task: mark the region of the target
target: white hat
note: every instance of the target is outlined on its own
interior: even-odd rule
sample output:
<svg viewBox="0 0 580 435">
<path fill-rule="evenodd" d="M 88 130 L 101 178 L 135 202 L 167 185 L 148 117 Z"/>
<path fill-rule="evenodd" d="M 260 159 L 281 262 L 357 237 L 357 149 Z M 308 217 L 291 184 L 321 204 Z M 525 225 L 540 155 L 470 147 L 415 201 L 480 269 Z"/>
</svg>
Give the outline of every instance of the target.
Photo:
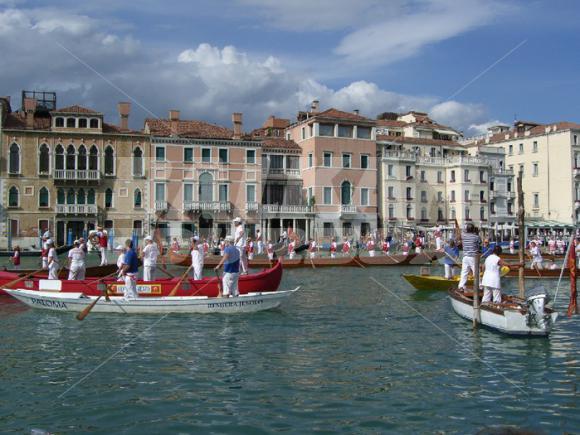
<svg viewBox="0 0 580 435">
<path fill-rule="evenodd" d="M 227 242 L 232 242 L 234 241 L 234 237 L 230 235 L 227 235 L 224 240 Z"/>
<path fill-rule="evenodd" d="M 235 217 L 237 218 L 234 218 L 233 222 L 236 223 L 241 223 L 242 221 L 243 220 L 239 217 Z"/>
<path fill-rule="evenodd" d="M 73 244 L 80 244 L 80 242 L 77 238 L 76 240 L 74 240 Z"/>
<path fill-rule="evenodd" d="M 149 235 L 145 237 L 144 240 L 147 241 L 151 241 L 153 240 L 151 236 L 150 237 Z"/>
<path fill-rule="evenodd" d="M 48 244 L 52 244 L 54 243 L 52 239 L 51 240 L 50 238 L 46 240 L 47 245 Z"/>
<path fill-rule="evenodd" d="M 115 249 L 116 251 L 120 251 L 124 250 L 124 247 L 121 245 L 117 245 Z"/>
</svg>

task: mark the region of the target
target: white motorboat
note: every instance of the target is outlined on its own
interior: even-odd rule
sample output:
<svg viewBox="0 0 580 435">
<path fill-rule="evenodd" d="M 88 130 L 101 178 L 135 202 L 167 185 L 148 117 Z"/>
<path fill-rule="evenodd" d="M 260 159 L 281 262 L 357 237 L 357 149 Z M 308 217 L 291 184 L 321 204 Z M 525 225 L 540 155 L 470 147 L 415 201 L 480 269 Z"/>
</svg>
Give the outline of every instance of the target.
<svg viewBox="0 0 580 435">
<path fill-rule="evenodd" d="M 545 336 L 549 335 L 558 315 L 556 311 L 546 306 L 548 297 L 546 293 L 540 293 L 524 299 L 510 296 L 504 296 L 501 304 L 483 304 L 478 307 L 480 324 L 494 330 L 511 335 L 524 335 Z M 472 321 L 476 312 L 473 306 L 473 293 L 465 294 L 454 288 L 449 290 L 449 294 L 454 311 L 460 316 Z"/>
<path fill-rule="evenodd" d="M 141 314 L 156 314 L 179 313 L 197 314 L 214 313 L 234 314 L 239 313 L 250 313 L 272 309 L 279 307 L 282 302 L 299 289 L 298 287 L 292 290 L 269 292 L 254 292 L 236 297 L 213 297 L 202 296 L 180 297 L 147 297 L 128 300 L 118 296 L 112 296 L 108 302 L 101 297 L 91 310 L 96 313 Z M 97 296 L 88 296 L 82 293 L 60 293 L 20 289 L 4 289 L 7 293 L 30 307 L 41 309 L 65 312 L 80 312 L 96 300 Z"/>
</svg>

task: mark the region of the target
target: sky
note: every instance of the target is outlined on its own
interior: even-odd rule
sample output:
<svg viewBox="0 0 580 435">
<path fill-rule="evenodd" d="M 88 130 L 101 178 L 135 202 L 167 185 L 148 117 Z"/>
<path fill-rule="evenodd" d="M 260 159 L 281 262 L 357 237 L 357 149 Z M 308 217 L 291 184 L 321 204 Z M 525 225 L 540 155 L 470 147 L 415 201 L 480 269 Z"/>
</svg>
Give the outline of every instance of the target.
<svg viewBox="0 0 580 435">
<path fill-rule="evenodd" d="M 460 130 L 467 136 L 484 133 L 488 126 L 522 119 L 544 123 L 566 120 L 580 122 L 580 61 L 579 2 L 572 0 L 287 0 L 135 0 L 127 3 L 114 0 L 53 0 L 49 2 L 21 0 L 0 0 L 0 95 L 11 95 L 13 108 L 19 108 L 21 89 L 56 91 L 59 108 L 76 103 L 103 112 L 108 122 L 118 123 L 117 102 L 132 101 L 130 126 L 140 130 L 146 117 L 167 118 L 169 109 L 180 109 L 182 119 L 197 119 L 231 127 L 231 113 L 243 112 L 246 132 L 261 125 L 271 115 L 294 119 L 298 111 L 307 109 L 311 101 L 318 98 L 322 109 L 358 110 L 372 119 L 382 112 L 428 111 L 435 120 Z"/>
</svg>

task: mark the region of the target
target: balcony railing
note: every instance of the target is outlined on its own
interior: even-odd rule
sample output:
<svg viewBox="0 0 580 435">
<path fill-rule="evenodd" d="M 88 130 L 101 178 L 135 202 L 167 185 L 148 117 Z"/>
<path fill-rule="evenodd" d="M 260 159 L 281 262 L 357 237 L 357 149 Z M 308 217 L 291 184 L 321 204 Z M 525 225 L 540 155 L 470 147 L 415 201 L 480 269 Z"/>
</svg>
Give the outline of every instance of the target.
<svg viewBox="0 0 580 435">
<path fill-rule="evenodd" d="M 184 202 L 184 211 L 194 211 L 198 212 L 201 211 L 224 212 L 230 212 L 232 208 L 231 202 L 227 201 L 194 201 L 190 202 Z"/>
<path fill-rule="evenodd" d="M 340 206 L 340 212 L 341 216 L 348 215 L 356 214 L 357 213 L 357 209 L 356 206 L 352 205 L 344 205 L 344 204 Z"/>
<path fill-rule="evenodd" d="M 300 214 L 311 213 L 312 209 L 310 206 L 304 205 L 287 205 L 269 204 L 265 204 L 261 206 L 264 213 L 271 213 L 275 214 L 282 213 L 288 213 L 292 214 L 293 213 Z"/>
<path fill-rule="evenodd" d="M 64 215 L 92 215 L 97 214 L 98 210 L 97 205 L 93 204 L 56 204 L 56 213 Z"/>
<path fill-rule="evenodd" d="M 55 169 L 54 174 L 54 180 L 75 181 L 100 181 L 100 172 L 97 170 L 81 170 Z"/>
<path fill-rule="evenodd" d="M 262 172 L 263 176 L 287 176 L 298 177 L 302 175 L 300 169 L 294 168 L 271 168 L 263 167 Z"/>
<path fill-rule="evenodd" d="M 258 212 L 259 208 L 259 204 L 256 202 L 248 202 L 246 205 L 246 211 L 249 212 Z"/>
<path fill-rule="evenodd" d="M 155 210 L 155 212 L 163 212 L 168 210 L 168 202 L 166 201 L 160 201 L 156 200 L 154 204 Z"/>
</svg>

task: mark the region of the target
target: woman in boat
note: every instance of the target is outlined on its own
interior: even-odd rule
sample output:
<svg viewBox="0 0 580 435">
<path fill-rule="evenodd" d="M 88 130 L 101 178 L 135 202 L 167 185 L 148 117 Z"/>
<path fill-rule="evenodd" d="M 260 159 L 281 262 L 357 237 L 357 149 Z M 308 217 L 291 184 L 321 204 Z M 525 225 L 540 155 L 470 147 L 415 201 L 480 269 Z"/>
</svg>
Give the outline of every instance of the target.
<svg viewBox="0 0 580 435">
<path fill-rule="evenodd" d="M 198 244 L 198 237 L 193 237 L 191 245 L 191 254 L 193 274 L 193 280 L 202 280 L 203 262 L 203 254 L 200 252 Z"/>
<path fill-rule="evenodd" d="M 456 245 L 454 240 L 452 238 L 448 243 L 443 249 L 445 256 L 443 259 L 445 274 L 445 279 L 452 279 L 454 273 L 453 269 L 458 263 L 459 249 Z"/>
<path fill-rule="evenodd" d="M 75 240 L 73 244 L 73 248 L 69 251 L 68 256 L 69 265 L 68 263 L 69 271 L 68 280 L 85 280 L 85 255 L 84 251 L 80 247 L 80 240 Z"/>
<path fill-rule="evenodd" d="M 59 263 L 57 254 L 56 250 L 54 246 L 54 241 L 50 239 L 47 243 L 48 247 L 48 252 L 47 256 L 48 260 L 48 280 L 57 280 L 58 278 Z"/>
<path fill-rule="evenodd" d="M 493 248 L 493 253 L 488 256 L 485 261 L 485 270 L 482 278 L 481 285 L 484 289 L 482 303 L 488 303 L 492 301 L 495 304 L 501 304 L 501 278 L 500 273 L 501 267 L 505 265 L 504 261 L 499 256 L 502 251 L 501 246 L 497 245 Z M 493 301 L 492 299 L 492 293 L 493 295 Z"/>
</svg>

